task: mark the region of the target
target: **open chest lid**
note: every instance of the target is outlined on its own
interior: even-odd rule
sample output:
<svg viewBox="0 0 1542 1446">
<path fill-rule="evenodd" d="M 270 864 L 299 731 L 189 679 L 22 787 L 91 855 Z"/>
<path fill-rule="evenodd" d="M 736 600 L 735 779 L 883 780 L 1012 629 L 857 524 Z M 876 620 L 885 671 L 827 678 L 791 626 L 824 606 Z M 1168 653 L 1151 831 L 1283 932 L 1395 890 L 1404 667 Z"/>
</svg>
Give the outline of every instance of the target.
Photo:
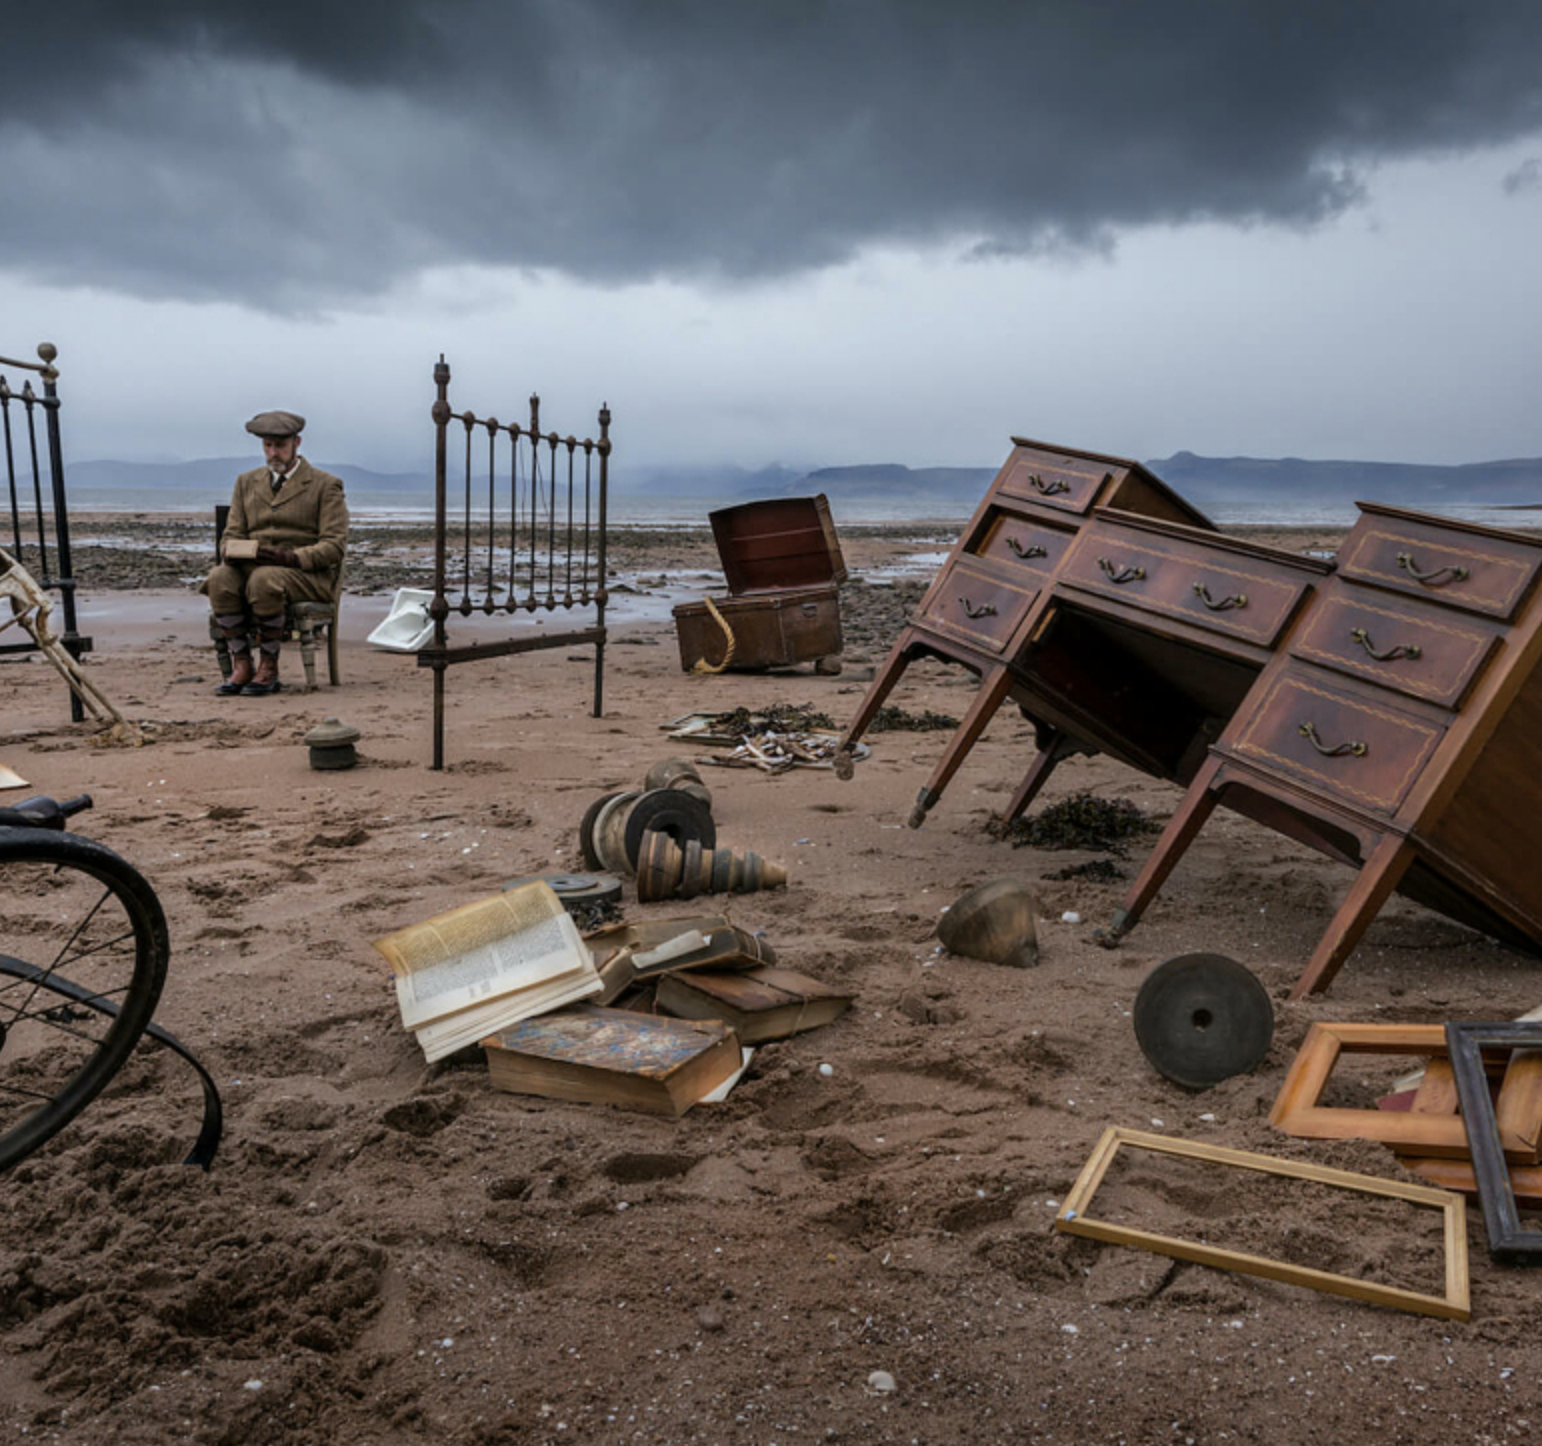
<svg viewBox="0 0 1542 1446">
<path fill-rule="evenodd" d="M 730 594 L 737 595 L 762 593 L 844 582 L 848 574 L 825 495 L 810 497 L 784 498 L 755 501 L 713 511 L 709 517 Z"/>
</svg>

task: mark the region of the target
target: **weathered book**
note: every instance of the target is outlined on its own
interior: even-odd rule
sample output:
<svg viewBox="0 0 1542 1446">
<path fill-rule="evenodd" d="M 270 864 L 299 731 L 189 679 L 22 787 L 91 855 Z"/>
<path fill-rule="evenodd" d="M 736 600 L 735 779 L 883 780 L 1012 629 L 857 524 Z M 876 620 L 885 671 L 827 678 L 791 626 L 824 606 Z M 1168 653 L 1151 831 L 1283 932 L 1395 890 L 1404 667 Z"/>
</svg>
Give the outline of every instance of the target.
<svg viewBox="0 0 1542 1446">
<path fill-rule="evenodd" d="M 779 1039 L 832 1022 L 850 1006 L 853 997 L 800 973 L 785 968 L 761 967 L 739 972 L 704 970 L 668 974 L 658 979 L 656 1007 L 670 1014 L 693 1020 L 716 1019 L 731 1025 L 744 1044 Z"/>
<path fill-rule="evenodd" d="M 483 1040 L 493 1086 L 509 1091 L 583 1103 L 600 1103 L 677 1117 L 742 1068 L 740 1044 L 730 1027 L 715 1021 L 689 1021 L 585 1004 L 521 1022 Z"/>
<path fill-rule="evenodd" d="M 223 552 L 226 560 L 253 560 L 257 559 L 259 543 L 254 539 L 228 538 L 223 541 Z"/>
<path fill-rule="evenodd" d="M 775 963 L 774 951 L 768 942 L 731 924 L 725 916 L 717 915 L 655 920 L 618 924 L 585 936 L 605 986 L 594 1002 L 604 1005 L 612 1003 L 637 982 L 665 972 L 706 967 L 721 970 L 741 969 Z"/>
<path fill-rule="evenodd" d="M 461 906 L 371 942 L 392 966 L 403 1024 L 414 1031 L 429 1061 L 441 1058 L 521 1019 L 596 995 L 603 987 L 588 948 L 555 892 L 545 882 L 537 882 Z"/>
</svg>

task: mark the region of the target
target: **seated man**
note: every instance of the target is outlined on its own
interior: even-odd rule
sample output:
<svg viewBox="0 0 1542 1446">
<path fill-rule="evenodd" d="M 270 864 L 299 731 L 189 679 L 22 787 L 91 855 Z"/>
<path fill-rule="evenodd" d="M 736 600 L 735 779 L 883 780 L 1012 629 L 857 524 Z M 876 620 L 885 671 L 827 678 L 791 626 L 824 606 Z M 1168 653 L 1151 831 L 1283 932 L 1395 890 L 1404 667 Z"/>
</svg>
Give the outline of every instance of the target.
<svg viewBox="0 0 1542 1446">
<path fill-rule="evenodd" d="M 205 585 L 215 620 L 229 646 L 233 667 L 229 679 L 214 690 L 219 694 L 267 695 L 279 691 L 278 665 L 284 628 L 286 602 L 331 600 L 336 571 L 344 555 L 349 519 L 341 479 L 312 467 L 298 452 L 305 419 L 287 411 L 259 413 L 246 424 L 247 431 L 261 438 L 266 465 L 237 477 L 228 520 L 221 541 L 221 561 L 211 571 Z M 255 627 L 260 655 L 254 674 L 250 641 Z M 254 551 L 254 555 L 244 557 L 231 554 Z"/>
</svg>

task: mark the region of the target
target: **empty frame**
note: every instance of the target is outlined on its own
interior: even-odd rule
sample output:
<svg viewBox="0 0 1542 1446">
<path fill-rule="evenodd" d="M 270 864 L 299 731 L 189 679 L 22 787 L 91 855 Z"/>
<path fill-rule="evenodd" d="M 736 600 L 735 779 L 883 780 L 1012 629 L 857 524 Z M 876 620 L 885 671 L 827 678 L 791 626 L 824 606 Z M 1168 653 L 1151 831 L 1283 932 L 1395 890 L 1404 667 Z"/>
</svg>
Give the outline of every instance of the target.
<svg viewBox="0 0 1542 1446">
<path fill-rule="evenodd" d="M 1464 1202 L 1461 1196 L 1446 1191 L 1147 1133 L 1110 1127 L 1103 1134 L 1056 1216 L 1055 1229 L 1114 1244 L 1128 1245 L 1204 1265 L 1257 1276 L 1424 1315 L 1464 1321 L 1471 1315 Z M 1369 1195 L 1396 1199 L 1442 1211 L 1445 1254 L 1445 1293 L 1431 1295 L 1099 1220 L 1089 1213 L 1094 1196 L 1121 1147 L 1151 1151 L 1279 1176 L 1293 1178 Z"/>
<path fill-rule="evenodd" d="M 1441 1025 L 1313 1023 L 1294 1061 L 1269 1116 L 1270 1123 L 1296 1137 L 1323 1139 L 1364 1139 L 1387 1144 L 1401 1153 L 1427 1157 L 1467 1158 L 1468 1132 L 1462 1117 L 1450 1114 L 1325 1107 L 1318 1102 L 1341 1053 L 1442 1056 L 1448 1053 L 1446 1034 Z M 1516 1056 L 1508 1068 L 1500 1092 L 1496 1118 L 1505 1156 L 1516 1164 L 1536 1164 L 1542 1160 L 1542 1049 Z"/>
<path fill-rule="evenodd" d="M 1491 1254 L 1496 1260 L 1542 1264 L 1542 1233 L 1525 1230 L 1519 1222 L 1516 1199 L 1503 1151 L 1495 1107 L 1490 1098 L 1482 1050 L 1536 1050 L 1542 1046 L 1542 1023 L 1448 1023 L 1445 1029 Z"/>
</svg>

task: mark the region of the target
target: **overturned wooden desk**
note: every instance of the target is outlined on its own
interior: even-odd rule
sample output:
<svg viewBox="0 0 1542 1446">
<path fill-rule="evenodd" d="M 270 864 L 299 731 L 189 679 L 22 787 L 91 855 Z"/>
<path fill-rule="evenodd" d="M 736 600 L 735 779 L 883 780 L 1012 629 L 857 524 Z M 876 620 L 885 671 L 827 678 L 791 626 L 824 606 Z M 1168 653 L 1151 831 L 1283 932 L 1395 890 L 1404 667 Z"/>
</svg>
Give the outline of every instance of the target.
<svg viewBox="0 0 1542 1446">
<path fill-rule="evenodd" d="M 1360 871 L 1296 985 L 1296 995 L 1325 988 L 1393 890 L 1516 946 L 1542 953 L 1542 880 L 1528 857 L 1542 841 L 1542 676 L 1542 606 L 1536 599 L 1542 540 L 1367 504 L 1335 564 L 1226 538 L 1136 463 L 1020 441 L 882 669 L 842 741 L 854 745 L 913 657 L 930 656 L 967 667 L 982 679 L 976 699 L 919 797 L 909 822 L 918 827 L 1001 704 L 1010 697 L 1035 724 L 1040 752 L 1003 813 L 1010 820 L 1029 804 L 1058 761 L 1074 752 L 1104 752 L 1150 775 L 1185 785 L 1186 794 L 1116 918 L 1112 938 L 1131 929 L 1218 802 Z M 1057 500 L 1069 517 L 1048 515 Z"/>
<path fill-rule="evenodd" d="M 1116 931 L 1131 928 L 1218 802 L 1359 870 L 1294 989 L 1292 998 L 1326 988 L 1393 891 L 1528 952 L 1542 952 L 1542 874 L 1535 861 L 1542 837 L 1542 608 L 1535 585 L 1542 562 L 1542 540 L 1362 502 L 1361 515 L 1320 598 L 1258 680 L 1196 776 L 1115 920 Z"/>
</svg>

